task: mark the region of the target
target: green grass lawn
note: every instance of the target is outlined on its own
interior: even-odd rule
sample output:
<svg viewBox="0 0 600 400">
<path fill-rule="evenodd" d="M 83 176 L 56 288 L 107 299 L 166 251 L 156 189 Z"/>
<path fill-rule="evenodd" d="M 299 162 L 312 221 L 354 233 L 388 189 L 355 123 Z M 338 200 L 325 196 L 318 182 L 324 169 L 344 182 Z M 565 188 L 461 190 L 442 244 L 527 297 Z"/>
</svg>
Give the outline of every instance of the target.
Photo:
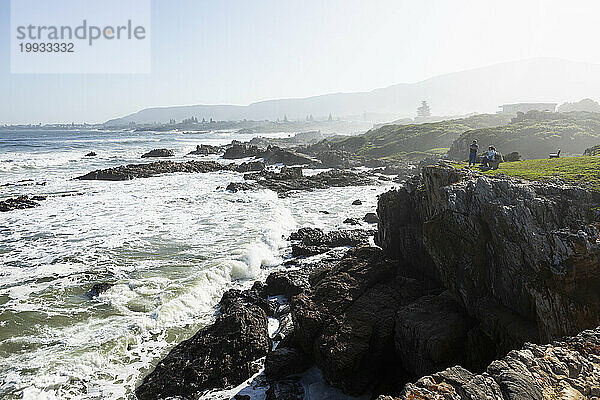
<svg viewBox="0 0 600 400">
<path fill-rule="evenodd" d="M 479 165 L 473 168 L 475 171 L 479 171 L 486 175 L 505 175 L 529 180 L 546 181 L 558 179 L 566 183 L 573 184 L 589 188 L 595 191 L 600 191 L 600 156 L 585 156 L 581 157 L 572 157 L 556 159 L 536 159 L 513 162 L 502 162 L 498 170 L 480 171 Z M 456 163 L 457 167 L 465 167 L 468 163 Z"/>
</svg>

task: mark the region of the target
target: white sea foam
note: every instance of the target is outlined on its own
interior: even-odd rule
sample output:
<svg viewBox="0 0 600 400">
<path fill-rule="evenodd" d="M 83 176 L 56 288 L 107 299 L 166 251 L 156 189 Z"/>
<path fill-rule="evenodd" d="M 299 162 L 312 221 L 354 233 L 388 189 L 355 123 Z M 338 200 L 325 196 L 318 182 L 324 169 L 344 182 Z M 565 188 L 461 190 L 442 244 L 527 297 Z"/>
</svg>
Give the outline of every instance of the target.
<svg viewBox="0 0 600 400">
<path fill-rule="evenodd" d="M 114 133 L 110 134 L 96 133 L 68 139 L 62 148 L 58 139 L 47 138 L 44 147 L 0 149 L 0 184 L 32 179 L 45 185 L 6 187 L 5 195 L 77 192 L 83 195 L 64 197 L 50 197 L 35 208 L 2 213 L 0 219 L 0 398 L 79 399 L 129 398 L 142 375 L 173 346 L 213 320 L 216 304 L 225 290 L 234 287 L 247 287 L 256 279 L 263 279 L 289 249 L 285 237 L 300 226 L 317 226 L 327 229 L 345 227 L 341 222 L 347 217 L 359 217 L 374 209 L 376 191 L 366 188 L 340 188 L 292 195 L 284 199 L 269 191 L 229 193 L 223 189 L 229 182 L 243 180 L 240 174 L 225 172 L 202 174 L 175 174 L 122 182 L 74 181 L 70 178 L 95 169 L 141 161 L 139 156 L 154 147 L 175 148 L 180 161 L 197 143 L 217 144 L 240 138 L 228 131 L 207 135 Z M 98 281 L 116 284 L 96 298 L 90 299 L 86 294 Z M 82 158 L 91 149 L 99 154 L 94 158 Z M 364 201 L 362 206 L 349 205 L 356 197 Z"/>
</svg>

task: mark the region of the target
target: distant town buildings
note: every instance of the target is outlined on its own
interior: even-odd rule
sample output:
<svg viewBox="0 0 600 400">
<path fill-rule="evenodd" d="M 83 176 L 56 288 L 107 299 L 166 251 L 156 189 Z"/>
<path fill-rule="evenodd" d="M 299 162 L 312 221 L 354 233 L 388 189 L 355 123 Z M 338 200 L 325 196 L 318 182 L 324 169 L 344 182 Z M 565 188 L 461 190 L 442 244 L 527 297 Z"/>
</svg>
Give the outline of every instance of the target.
<svg viewBox="0 0 600 400">
<path fill-rule="evenodd" d="M 506 104 L 499 106 L 502 110 L 502 113 L 516 114 L 517 112 L 521 112 L 526 113 L 533 110 L 555 112 L 556 108 L 558 104 L 556 103 L 516 103 L 512 104 Z"/>
</svg>

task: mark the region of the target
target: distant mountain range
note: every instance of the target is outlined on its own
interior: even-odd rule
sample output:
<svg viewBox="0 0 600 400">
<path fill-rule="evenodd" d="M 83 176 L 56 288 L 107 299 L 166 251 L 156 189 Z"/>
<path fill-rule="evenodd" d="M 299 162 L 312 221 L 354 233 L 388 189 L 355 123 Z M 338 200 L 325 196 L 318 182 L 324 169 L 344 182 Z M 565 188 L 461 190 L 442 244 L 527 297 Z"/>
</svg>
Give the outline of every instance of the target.
<svg viewBox="0 0 600 400">
<path fill-rule="evenodd" d="M 461 115 L 474 112 L 496 112 L 500 104 L 522 102 L 554 102 L 575 101 L 585 98 L 600 99 L 600 65 L 549 58 L 536 58 L 527 60 L 503 63 L 434 77 L 420 82 L 408 84 L 398 84 L 368 92 L 326 94 L 304 98 L 261 101 L 246 106 L 230 105 L 197 105 L 148 108 L 127 116 L 107 121 L 112 125 L 130 123 L 165 123 L 172 119 L 179 121 L 191 117 L 221 120 L 274 120 L 286 116 L 290 119 L 303 118 L 310 114 L 316 117 L 327 117 L 330 113 L 335 117 L 359 116 L 363 113 L 385 115 L 390 119 L 414 116 L 420 101 L 427 100 L 434 115 Z"/>
</svg>

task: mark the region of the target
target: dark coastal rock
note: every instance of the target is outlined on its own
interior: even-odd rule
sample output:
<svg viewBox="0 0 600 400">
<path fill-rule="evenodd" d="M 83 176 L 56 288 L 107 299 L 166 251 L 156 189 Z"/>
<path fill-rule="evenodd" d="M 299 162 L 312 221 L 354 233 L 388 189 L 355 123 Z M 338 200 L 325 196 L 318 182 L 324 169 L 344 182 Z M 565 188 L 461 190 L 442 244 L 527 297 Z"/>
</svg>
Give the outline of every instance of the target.
<svg viewBox="0 0 600 400">
<path fill-rule="evenodd" d="M 218 171 L 229 168 L 213 161 L 193 161 L 183 162 L 159 161 L 146 164 L 133 164 L 100 170 L 93 171 L 85 175 L 74 178 L 80 180 L 104 180 L 115 181 L 128 180 L 136 178 L 145 178 L 167 173 L 178 173 L 182 172 L 189 173 L 202 173 Z"/>
<path fill-rule="evenodd" d="M 261 188 L 261 187 L 253 183 L 245 182 L 230 182 L 226 188 L 226 190 L 234 193 L 239 191 L 256 190 Z"/>
<path fill-rule="evenodd" d="M 25 196 L 27 195 L 13 198 L 10 198 L 0 201 L 0 212 L 6 212 L 21 209 L 33 208 L 39 205 L 39 201 L 45 200 L 47 198 L 44 196 Z"/>
<path fill-rule="evenodd" d="M 260 186 L 277 192 L 281 197 L 292 191 L 308 191 L 318 189 L 326 189 L 332 187 L 359 186 L 375 184 L 376 180 L 367 173 L 357 173 L 349 171 L 337 170 L 332 170 L 309 176 L 304 176 L 300 167 L 291 168 L 283 167 L 280 172 L 264 171 L 257 173 L 250 173 L 243 176 L 247 180 L 254 180 Z"/>
<path fill-rule="evenodd" d="M 285 149 L 275 146 L 270 146 L 265 150 L 260 152 L 257 156 L 263 158 L 268 164 L 283 164 L 288 166 L 297 165 L 318 166 L 320 165 L 320 161 L 307 155 L 289 149 Z"/>
<path fill-rule="evenodd" d="M 600 357 L 600 328 L 585 331 L 576 336 L 549 344 L 541 345 L 527 343 L 519 350 L 513 350 L 503 359 L 492 362 L 483 374 L 474 374 L 464 368 L 456 366 L 420 379 L 414 383 L 408 384 L 399 397 L 381 396 L 377 400 L 442 399 L 454 400 L 475 399 L 513 400 L 526 399 L 544 400 L 551 399 L 590 399 L 600 397 L 600 371 L 598 364 Z"/>
<path fill-rule="evenodd" d="M 267 316 L 263 309 L 255 304 L 246 294 L 238 291 L 226 294 L 221 303 L 221 312 L 214 324 L 202 329 L 189 339 L 176 346 L 143 381 L 136 391 L 137 398 L 141 400 L 179 396 L 188 398 L 205 389 L 220 388 L 239 385 L 259 370 L 260 366 L 256 361 L 268 353 L 271 346 L 267 328 Z"/>
<path fill-rule="evenodd" d="M 265 373 L 268 378 L 275 380 L 284 378 L 296 374 L 302 373 L 312 365 L 312 362 L 306 354 L 300 350 L 295 348 L 279 346 L 266 356 L 265 365 Z"/>
<path fill-rule="evenodd" d="M 223 158 L 228 159 L 238 159 L 250 157 L 256 157 L 260 149 L 257 146 L 240 143 L 234 143 L 228 147 L 223 155 Z"/>
<path fill-rule="evenodd" d="M 219 146 L 215 146 L 211 145 L 201 144 L 202 145 L 197 145 L 195 150 L 188 153 L 188 155 L 201 155 L 203 156 L 210 155 L 214 154 L 215 155 L 219 154 L 223 152 L 223 148 Z"/>
<path fill-rule="evenodd" d="M 378 211 L 381 220 L 376 241 L 389 256 L 400 259 L 414 270 L 421 268 L 423 275 L 435 273 L 474 319 L 481 323 L 481 329 L 505 352 L 518 347 L 527 341 L 544 342 L 600 325 L 600 246 L 597 229 L 599 196 L 586 190 L 568 186 L 527 182 L 502 178 L 493 179 L 450 167 L 440 165 L 424 167 L 422 177 L 408 182 L 402 190 L 389 192 L 380 197 Z"/>
<path fill-rule="evenodd" d="M 316 159 L 320 160 L 323 168 L 347 169 L 360 166 L 361 164 L 360 160 L 354 159 L 349 152 L 341 150 L 325 150 L 313 154 Z"/>
<path fill-rule="evenodd" d="M 290 149 L 284 149 L 280 147 L 270 145 L 265 149 L 260 148 L 257 146 L 244 143 L 234 143 L 228 147 L 223 156 L 226 159 L 237 159 L 250 157 L 261 158 L 268 164 L 283 164 L 288 166 L 295 165 L 302 165 L 315 166 L 320 165 L 320 161 L 305 154 L 300 153 Z"/>
<path fill-rule="evenodd" d="M 352 204 L 353 205 L 362 205 L 362 201 L 358 199 L 357 199 L 353 201 Z"/>
<path fill-rule="evenodd" d="M 285 295 L 289 299 L 294 296 L 299 294 L 309 286 L 308 277 L 304 271 L 298 270 L 294 270 L 292 271 L 277 271 L 270 274 L 269 275 L 266 280 L 266 289 L 269 296 Z"/>
<path fill-rule="evenodd" d="M 372 212 L 365 214 L 365 216 L 363 217 L 363 221 L 369 223 L 377 223 L 379 222 L 379 218 L 376 213 L 373 213 Z"/>
<path fill-rule="evenodd" d="M 96 153 L 92 151 L 93 152 L 90 152 L 86 154 L 85 153 L 85 157 L 94 157 L 98 155 Z"/>
<path fill-rule="evenodd" d="M 360 225 L 360 222 L 355 218 L 346 218 L 343 222 L 344 224 L 355 225 Z"/>
<path fill-rule="evenodd" d="M 349 251 L 341 260 L 311 279 L 311 288 L 291 299 L 291 307 L 295 330 L 294 337 L 301 349 L 312 356 L 328 381 L 350 394 L 360 394 L 376 383 L 384 380 L 401 381 L 402 368 L 395 360 L 394 337 L 395 315 L 398 309 L 410 303 L 424 294 L 423 286 L 418 281 L 398 275 L 399 266 L 386 258 L 379 248 L 363 247 Z"/>
<path fill-rule="evenodd" d="M 264 162 L 258 161 L 253 161 L 251 162 L 245 162 L 236 167 L 236 172 L 244 173 L 251 172 L 261 171 L 265 170 L 265 166 Z"/>
<path fill-rule="evenodd" d="M 425 296 L 400 309 L 396 315 L 396 324 L 394 330 L 394 339 L 397 356 L 404 369 L 418 376 L 432 373 L 454 365 L 466 365 L 466 355 L 471 353 L 467 347 L 468 341 L 468 332 L 475 327 L 476 322 L 468 316 L 463 308 L 453 297 L 450 293 L 446 292 L 439 295 Z"/>
<path fill-rule="evenodd" d="M 146 153 L 141 156 L 142 158 L 159 157 L 171 157 L 175 155 L 174 151 L 169 149 L 154 149 Z"/>
<path fill-rule="evenodd" d="M 97 297 L 101 294 L 105 292 L 115 285 L 114 284 L 105 282 L 100 283 L 94 284 L 90 290 L 87 294 L 88 297 L 93 298 Z"/>
<path fill-rule="evenodd" d="M 368 243 L 369 238 L 375 233 L 373 231 L 357 229 L 351 230 L 339 230 L 326 233 L 318 228 L 312 228 L 306 227 L 298 230 L 290 235 L 290 239 L 292 242 L 292 255 L 296 257 L 301 256 L 309 256 L 324 253 L 332 248 L 344 246 L 355 246 Z"/>
</svg>

